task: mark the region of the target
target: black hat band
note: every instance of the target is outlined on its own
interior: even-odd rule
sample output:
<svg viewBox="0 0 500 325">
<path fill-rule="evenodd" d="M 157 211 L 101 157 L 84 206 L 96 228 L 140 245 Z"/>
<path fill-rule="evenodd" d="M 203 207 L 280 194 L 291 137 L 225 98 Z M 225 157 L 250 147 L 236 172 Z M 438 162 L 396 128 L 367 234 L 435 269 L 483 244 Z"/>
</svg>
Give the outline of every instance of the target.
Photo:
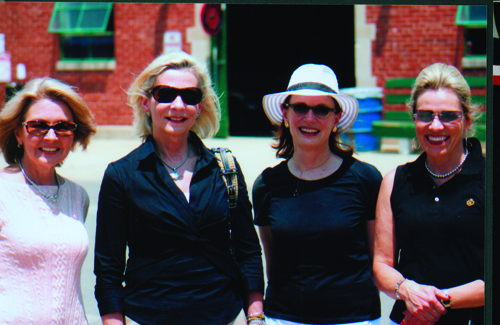
<svg viewBox="0 0 500 325">
<path fill-rule="evenodd" d="M 336 94 L 338 93 L 331 88 L 321 83 L 311 82 L 303 82 L 305 83 L 300 83 L 290 86 L 287 90 L 287 91 L 291 91 L 303 89 L 310 89 L 319 90 Z"/>
</svg>

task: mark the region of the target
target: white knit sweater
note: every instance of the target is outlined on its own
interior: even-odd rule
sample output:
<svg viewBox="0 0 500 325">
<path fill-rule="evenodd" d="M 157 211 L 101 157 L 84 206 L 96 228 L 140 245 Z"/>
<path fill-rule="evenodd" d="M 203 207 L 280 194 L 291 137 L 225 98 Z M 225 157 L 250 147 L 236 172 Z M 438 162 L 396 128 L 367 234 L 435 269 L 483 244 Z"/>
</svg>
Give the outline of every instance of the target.
<svg viewBox="0 0 500 325">
<path fill-rule="evenodd" d="M 33 186 L 0 179 L 0 324 L 88 324 L 85 314 L 80 285 L 80 274 L 82 265 L 87 253 L 89 240 L 84 224 L 89 204 L 89 198 L 84 188 L 60 176 L 61 186 L 59 197 L 55 203 L 47 201 Z M 43 191 L 55 194 L 57 186 L 41 186 Z"/>
</svg>

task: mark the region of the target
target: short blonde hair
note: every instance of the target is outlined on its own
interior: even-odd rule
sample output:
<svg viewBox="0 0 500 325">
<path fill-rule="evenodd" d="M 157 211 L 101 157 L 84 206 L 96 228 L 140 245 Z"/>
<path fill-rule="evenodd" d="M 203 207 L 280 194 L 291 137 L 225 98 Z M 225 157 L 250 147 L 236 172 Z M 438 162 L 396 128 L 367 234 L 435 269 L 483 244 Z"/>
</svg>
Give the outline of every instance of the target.
<svg viewBox="0 0 500 325">
<path fill-rule="evenodd" d="M 417 101 L 420 95 L 426 90 L 430 89 L 437 90 L 441 88 L 445 88 L 454 92 L 458 97 L 464 116 L 471 122 L 470 135 L 471 137 L 475 131 L 473 127 L 474 121 L 477 120 L 481 112 L 479 105 L 472 104 L 471 99 L 471 90 L 466 80 L 456 67 L 442 63 L 435 63 L 422 70 L 416 79 L 413 87 L 410 100 L 407 104 L 407 108 L 409 109 L 412 116 L 417 111 Z"/>
<path fill-rule="evenodd" d="M 72 112 L 73 117 L 77 127 L 75 131 L 71 149 L 73 152 L 78 142 L 85 149 L 86 149 L 92 135 L 96 133 L 96 128 L 93 122 L 94 116 L 87 105 L 74 89 L 75 88 L 53 78 L 47 77 L 43 78 L 37 78 L 30 81 L 7 102 L 0 114 L 0 149 L 4 156 L 7 163 L 12 164 L 20 161 L 24 153 L 23 148 L 19 148 L 15 134 L 16 128 L 22 125 L 25 116 L 32 104 L 38 100 L 45 99 L 57 100 L 66 104 Z"/>
<path fill-rule="evenodd" d="M 149 99 L 151 95 L 150 91 L 153 87 L 158 76 L 168 69 L 187 70 L 193 73 L 198 81 L 198 87 L 202 90 L 203 96 L 201 106 L 200 118 L 196 121 L 191 129 L 195 133 L 202 138 L 214 136 L 219 131 L 220 111 L 220 106 L 219 99 L 212 86 L 211 78 L 205 65 L 203 65 L 192 56 L 183 52 L 176 52 L 159 56 L 148 65 L 135 80 L 130 87 L 128 93 L 129 106 L 133 109 L 137 134 L 145 140 L 150 135 L 152 135 L 152 127 L 150 118 L 146 117 L 142 104 L 142 99 Z"/>
</svg>

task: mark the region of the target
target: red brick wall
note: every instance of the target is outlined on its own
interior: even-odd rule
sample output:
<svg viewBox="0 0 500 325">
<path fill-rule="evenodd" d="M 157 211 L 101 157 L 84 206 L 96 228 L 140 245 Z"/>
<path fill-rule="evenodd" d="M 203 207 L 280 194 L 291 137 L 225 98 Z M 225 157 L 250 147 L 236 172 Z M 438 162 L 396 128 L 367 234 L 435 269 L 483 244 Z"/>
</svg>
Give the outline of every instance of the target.
<svg viewBox="0 0 500 325">
<path fill-rule="evenodd" d="M 48 75 L 52 72 L 55 66 L 54 62 L 59 58 L 56 55 L 58 51 L 57 47 L 51 34 L 47 33 L 52 11 L 53 4 L 45 3 L 6 3 L 4 2 L 0 4 L 0 33 L 5 34 L 5 51 L 11 54 L 11 72 L 13 81 L 16 81 L 16 65 L 19 63 L 24 63 L 27 70 L 27 79 Z M 5 83 L 0 83 L 0 103 L 4 103 Z"/>
<path fill-rule="evenodd" d="M 368 5 L 366 9 L 367 23 L 376 24 L 376 38 L 372 43 L 372 59 L 373 75 L 377 77 L 377 86 L 383 87 L 387 78 L 402 77 L 415 77 L 425 67 L 436 62 L 451 64 L 461 70 L 461 61 L 464 51 L 463 31 L 461 27 L 455 25 L 457 6 L 421 5 L 410 6 L 406 5 Z"/>
<path fill-rule="evenodd" d="M 11 53 L 12 79 L 16 82 L 16 65 L 23 62 L 26 66 L 27 80 L 44 76 L 50 76 L 76 86 L 94 113 L 98 125 L 116 124 L 121 125 L 130 125 L 134 119 L 131 110 L 126 103 L 127 97 L 125 93 L 135 76 L 143 70 L 163 49 L 163 35 L 166 30 L 174 30 L 181 31 L 183 36 L 183 51 L 191 52 L 190 45 L 186 43 L 186 30 L 195 25 L 194 4 L 128 3 L 114 3 L 115 49 L 116 70 L 112 71 L 78 71 L 62 72 L 56 71 L 56 63 L 59 59 L 58 35 L 47 33 L 54 3 L 0 3 L 0 33 L 5 34 L 6 52 Z M 0 107 L 5 101 L 5 83 L 0 83 Z"/>
</svg>

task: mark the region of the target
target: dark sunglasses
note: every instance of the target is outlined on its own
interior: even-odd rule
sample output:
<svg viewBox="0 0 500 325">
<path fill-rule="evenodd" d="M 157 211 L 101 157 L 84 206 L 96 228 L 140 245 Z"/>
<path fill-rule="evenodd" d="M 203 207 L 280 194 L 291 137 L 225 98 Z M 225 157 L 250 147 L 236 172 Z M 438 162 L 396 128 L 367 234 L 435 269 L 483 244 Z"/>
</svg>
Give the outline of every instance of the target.
<svg viewBox="0 0 500 325">
<path fill-rule="evenodd" d="M 312 110 L 314 115 L 318 118 L 325 118 L 332 112 L 336 112 L 336 109 L 334 108 L 329 107 L 325 105 L 318 105 L 313 107 L 309 106 L 304 103 L 300 103 L 294 104 L 285 103 L 284 106 L 286 108 L 292 108 L 292 109 L 296 115 L 300 116 L 304 116 L 308 114 L 309 110 Z"/>
<path fill-rule="evenodd" d="M 425 123 L 431 123 L 437 115 L 442 124 L 443 123 L 450 123 L 460 119 L 463 117 L 463 113 L 456 111 L 445 111 L 438 113 L 436 113 L 432 111 L 420 110 L 416 110 L 418 111 L 414 114 L 414 118 L 419 121 Z"/>
<path fill-rule="evenodd" d="M 174 101 L 180 95 L 185 104 L 191 105 L 195 105 L 200 103 L 203 95 L 201 89 L 195 87 L 187 88 L 177 88 L 166 86 L 155 86 L 150 92 L 155 100 L 160 103 L 170 103 Z"/>
<path fill-rule="evenodd" d="M 77 127 L 77 124 L 72 122 L 66 121 L 59 121 L 53 124 L 49 124 L 48 122 L 41 120 L 35 120 L 31 121 L 26 121 L 21 124 L 26 127 L 26 131 L 30 134 L 35 135 L 46 135 L 50 129 L 53 129 L 55 133 L 59 136 L 69 136 L 73 135 Z"/>
</svg>

